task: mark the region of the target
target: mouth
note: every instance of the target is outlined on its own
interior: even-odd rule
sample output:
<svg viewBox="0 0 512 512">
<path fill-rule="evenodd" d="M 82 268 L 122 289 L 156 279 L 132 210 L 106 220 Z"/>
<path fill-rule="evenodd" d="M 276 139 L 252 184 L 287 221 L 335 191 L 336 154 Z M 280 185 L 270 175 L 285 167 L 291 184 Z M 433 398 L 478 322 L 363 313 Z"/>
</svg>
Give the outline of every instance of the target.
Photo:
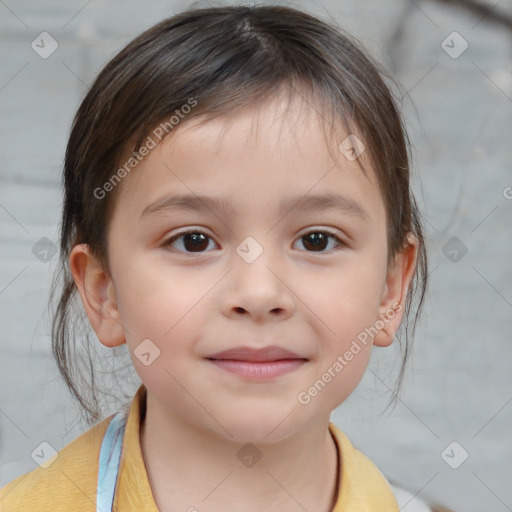
<svg viewBox="0 0 512 512">
<path fill-rule="evenodd" d="M 218 368 L 236 375 L 253 380 L 265 380 L 275 378 L 293 371 L 299 368 L 306 363 L 308 359 L 285 349 L 275 346 L 271 346 L 260 349 L 254 349 L 247 347 L 236 347 L 232 349 L 214 354 L 206 359 Z"/>
</svg>

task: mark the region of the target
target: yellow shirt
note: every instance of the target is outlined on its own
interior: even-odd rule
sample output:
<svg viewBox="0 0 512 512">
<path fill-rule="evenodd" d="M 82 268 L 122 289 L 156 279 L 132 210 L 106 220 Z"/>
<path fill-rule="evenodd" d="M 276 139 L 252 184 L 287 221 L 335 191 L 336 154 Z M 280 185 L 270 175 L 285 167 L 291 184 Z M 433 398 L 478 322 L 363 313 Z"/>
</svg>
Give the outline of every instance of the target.
<svg viewBox="0 0 512 512">
<path fill-rule="evenodd" d="M 69 512 L 96 511 L 96 493 L 100 446 L 112 415 L 89 429 L 59 451 L 57 457 L 46 469 L 39 467 L 13 480 L 0 490 L 0 512 L 7 512 Z M 352 445 L 346 436 L 331 421 L 329 428 L 338 449 L 339 471 L 338 497 L 333 512 L 399 512 L 399 508 L 388 482 L 372 462 Z M 140 446 L 139 428 L 145 412 L 146 398 L 146 387 L 142 384 L 131 402 L 122 446 L 122 450 L 113 508 L 114 512 L 159 512 L 152 494 Z"/>
</svg>

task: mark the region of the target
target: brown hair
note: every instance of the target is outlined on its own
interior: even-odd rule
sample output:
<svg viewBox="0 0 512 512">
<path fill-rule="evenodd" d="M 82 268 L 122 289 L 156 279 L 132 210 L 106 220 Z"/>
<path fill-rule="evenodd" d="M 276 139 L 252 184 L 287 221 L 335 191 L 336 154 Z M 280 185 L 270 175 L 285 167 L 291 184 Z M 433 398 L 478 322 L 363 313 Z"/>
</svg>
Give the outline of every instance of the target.
<svg viewBox="0 0 512 512">
<path fill-rule="evenodd" d="M 99 419 L 98 391 L 90 340 L 90 329 L 84 329 L 85 314 L 72 308 L 77 290 L 69 268 L 69 254 L 74 245 L 86 242 L 108 273 L 107 231 L 115 203 L 117 187 L 100 199 L 95 192 L 114 176 L 129 149 L 135 156 L 152 130 L 175 113 L 192 98 L 197 102 L 185 119 L 205 115 L 205 122 L 218 115 L 232 113 L 250 104 L 272 96 L 284 85 L 291 94 L 304 94 L 332 130 L 337 122 L 362 137 L 377 177 L 386 208 L 389 261 L 406 246 L 409 232 L 418 239 L 419 253 L 415 274 L 408 292 L 403 323 L 405 342 L 397 335 L 403 350 L 403 359 L 396 385 L 400 389 L 410 344 L 423 303 L 427 282 L 427 262 L 420 218 L 409 182 L 409 143 L 392 93 L 382 77 L 389 78 L 379 65 L 363 52 L 361 43 L 335 26 L 305 12 L 283 6 L 226 6 L 205 9 L 191 9 L 160 22 L 134 39 L 105 66 L 90 88 L 75 116 L 67 148 L 63 173 L 64 193 L 60 239 L 60 266 L 54 279 L 50 301 L 59 289 L 60 297 L 53 315 L 52 334 L 53 352 L 59 369 L 72 394 L 82 406 L 90 423 Z M 414 296 L 419 298 L 411 332 L 408 325 Z"/>
</svg>

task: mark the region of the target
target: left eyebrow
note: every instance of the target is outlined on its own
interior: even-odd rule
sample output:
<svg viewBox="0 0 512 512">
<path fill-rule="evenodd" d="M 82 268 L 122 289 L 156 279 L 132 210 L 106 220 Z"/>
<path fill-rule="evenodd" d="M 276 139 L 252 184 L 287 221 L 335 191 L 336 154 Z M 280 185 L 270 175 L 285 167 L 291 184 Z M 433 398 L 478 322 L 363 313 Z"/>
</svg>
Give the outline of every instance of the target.
<svg viewBox="0 0 512 512">
<path fill-rule="evenodd" d="M 327 211 L 329 210 L 336 211 L 356 217 L 358 217 L 362 220 L 369 221 L 370 217 L 364 208 L 352 198 L 337 194 L 331 193 L 323 194 L 309 194 L 301 196 L 293 196 L 283 199 L 280 206 L 280 211 L 281 215 L 287 214 L 290 210 L 295 209 L 307 211 Z"/>
<path fill-rule="evenodd" d="M 284 198 L 281 202 L 279 211 L 282 216 L 294 209 L 309 211 L 326 211 L 330 210 L 337 211 L 368 221 L 370 217 L 364 208 L 352 198 L 332 193 L 321 194 L 297 196 L 291 196 Z M 204 211 L 208 210 L 212 211 L 223 212 L 230 215 L 234 215 L 235 211 L 226 198 L 222 198 L 200 195 L 189 195 L 183 195 L 167 196 L 152 203 L 145 207 L 141 214 L 140 218 L 157 214 L 161 212 L 177 213 L 184 211 Z"/>
</svg>

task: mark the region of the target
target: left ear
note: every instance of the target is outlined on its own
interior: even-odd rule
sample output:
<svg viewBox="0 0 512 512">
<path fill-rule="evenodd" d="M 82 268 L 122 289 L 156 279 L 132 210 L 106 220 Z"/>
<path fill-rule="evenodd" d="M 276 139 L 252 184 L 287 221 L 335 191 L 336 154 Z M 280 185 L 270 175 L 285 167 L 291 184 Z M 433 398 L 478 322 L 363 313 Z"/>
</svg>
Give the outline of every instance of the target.
<svg viewBox="0 0 512 512">
<path fill-rule="evenodd" d="M 388 269 L 386 280 L 382 294 L 381 303 L 379 307 L 379 316 L 380 322 L 383 326 L 375 336 L 373 343 L 375 346 L 384 347 L 391 345 L 399 328 L 403 317 L 407 295 L 416 266 L 418 250 L 418 243 L 416 238 L 411 232 L 408 237 L 408 243 L 404 249 L 396 255 L 394 260 Z"/>
</svg>

